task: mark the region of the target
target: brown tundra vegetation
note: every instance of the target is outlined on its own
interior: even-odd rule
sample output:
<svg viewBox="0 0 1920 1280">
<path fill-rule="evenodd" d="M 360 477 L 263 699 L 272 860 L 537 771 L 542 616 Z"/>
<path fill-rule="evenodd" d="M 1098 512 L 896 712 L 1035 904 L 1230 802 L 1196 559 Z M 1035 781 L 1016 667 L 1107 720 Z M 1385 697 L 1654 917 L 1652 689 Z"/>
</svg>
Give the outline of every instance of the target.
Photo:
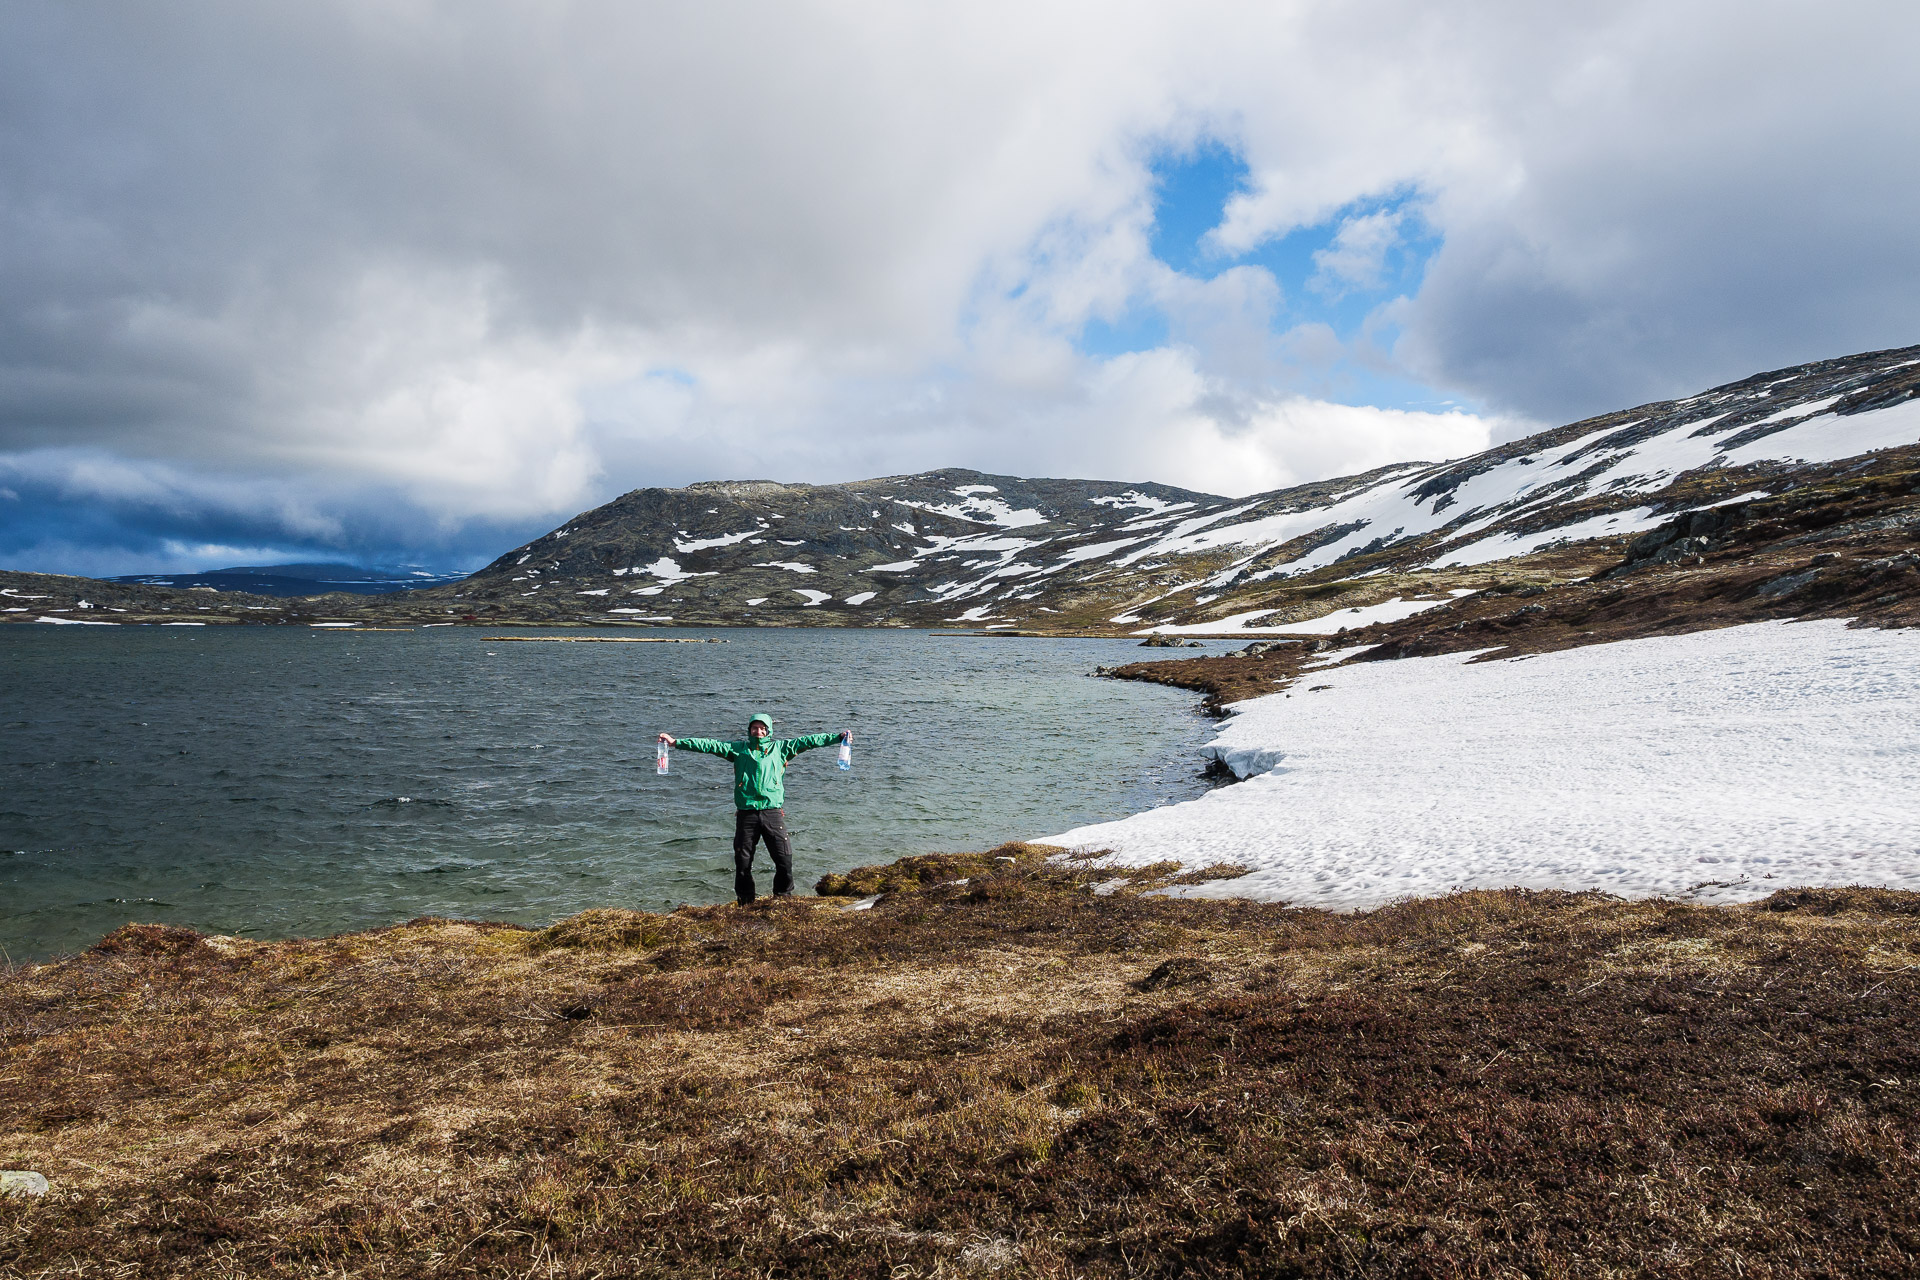
<svg viewBox="0 0 1920 1280">
<path fill-rule="evenodd" d="M 1560 893 L 1473 892 L 1353 914 L 1161 895 L 1171 867 L 1121 873 L 1011 845 L 985 854 L 912 859 L 823 881 L 821 899 L 644 914 L 593 910 L 540 931 L 434 919 L 317 941 L 253 942 L 129 925 L 83 955 L 0 974 L 0 1160 L 52 1178 L 48 1197 L 0 1201 L 0 1275 L 23 1276 L 1386 1276 L 1911 1276 L 1920 1271 L 1919 1085 L 1920 895 L 1876 890 L 1787 891 L 1745 908 Z"/>
</svg>

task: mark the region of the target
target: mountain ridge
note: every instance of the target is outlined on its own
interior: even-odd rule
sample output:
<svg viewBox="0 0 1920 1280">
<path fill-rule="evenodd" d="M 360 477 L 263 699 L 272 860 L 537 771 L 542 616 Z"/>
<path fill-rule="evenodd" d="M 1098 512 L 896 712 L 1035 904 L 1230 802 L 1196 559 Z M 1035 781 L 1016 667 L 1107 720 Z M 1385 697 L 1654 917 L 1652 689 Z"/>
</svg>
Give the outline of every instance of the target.
<svg viewBox="0 0 1920 1280">
<path fill-rule="evenodd" d="M 494 615 L 662 623 L 1043 626 L 1199 626 L 1231 619 L 1271 584 L 1472 569 L 1568 544 L 1629 539 L 1680 513 L 1757 492 L 1799 467 L 1920 440 L 1920 346 L 1826 360 L 1758 374 L 1683 398 L 1614 411 L 1443 463 L 1407 462 L 1237 499 L 1150 483 L 1021 478 L 955 468 L 823 485 L 713 480 L 683 489 L 636 489 L 511 552 L 444 593 Z M 567 541 L 584 532 L 594 543 L 590 553 Z M 576 607 L 604 597 L 604 611 Z M 571 595 L 575 608 L 544 603 Z"/>
<path fill-rule="evenodd" d="M 818 485 L 756 478 L 634 489 L 510 550 L 462 581 L 376 597 L 319 596 L 273 607 L 235 601 L 227 620 L 663 626 L 796 625 L 942 627 L 1111 633 L 1161 628 L 1230 633 L 1294 625 L 1342 607 L 1362 607 L 1482 589 L 1501 575 L 1586 576 L 1618 560 L 1631 540 L 1686 514 L 1773 497 L 1827 465 L 1859 457 L 1862 476 L 1900 465 L 1920 440 L 1920 345 L 1827 359 L 1756 374 L 1682 398 L 1616 410 L 1448 461 L 1406 462 L 1234 499 L 1152 482 L 1017 477 L 952 468 Z M 0 595 L 45 590 L 36 609 L 0 604 L 12 621 L 72 610 L 78 589 L 1 579 Z M 228 601 L 192 600 L 193 611 L 217 616 Z M 149 606 L 164 613 L 187 605 L 155 596 Z"/>
</svg>

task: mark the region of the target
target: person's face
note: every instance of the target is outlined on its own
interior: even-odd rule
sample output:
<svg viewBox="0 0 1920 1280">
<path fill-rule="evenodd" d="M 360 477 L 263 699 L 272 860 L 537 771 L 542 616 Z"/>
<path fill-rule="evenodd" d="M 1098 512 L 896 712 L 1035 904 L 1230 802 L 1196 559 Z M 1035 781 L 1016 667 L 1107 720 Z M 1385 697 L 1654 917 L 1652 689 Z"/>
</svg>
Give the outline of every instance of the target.
<svg viewBox="0 0 1920 1280">
<path fill-rule="evenodd" d="M 751 739 L 758 740 L 767 736 L 769 731 L 766 725 L 759 721 L 754 721 L 749 726 L 748 732 Z"/>
</svg>

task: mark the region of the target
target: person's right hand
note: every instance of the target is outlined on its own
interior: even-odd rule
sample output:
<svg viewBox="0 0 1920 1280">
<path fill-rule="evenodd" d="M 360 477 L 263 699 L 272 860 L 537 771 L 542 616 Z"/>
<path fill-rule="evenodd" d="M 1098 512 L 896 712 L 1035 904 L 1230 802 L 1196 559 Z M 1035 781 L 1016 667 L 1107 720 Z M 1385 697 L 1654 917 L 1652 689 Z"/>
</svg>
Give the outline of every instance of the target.
<svg viewBox="0 0 1920 1280">
<path fill-rule="evenodd" d="M 658 736 L 658 741 L 671 745 L 675 742 L 675 738 L 670 734 L 663 731 Z"/>
</svg>

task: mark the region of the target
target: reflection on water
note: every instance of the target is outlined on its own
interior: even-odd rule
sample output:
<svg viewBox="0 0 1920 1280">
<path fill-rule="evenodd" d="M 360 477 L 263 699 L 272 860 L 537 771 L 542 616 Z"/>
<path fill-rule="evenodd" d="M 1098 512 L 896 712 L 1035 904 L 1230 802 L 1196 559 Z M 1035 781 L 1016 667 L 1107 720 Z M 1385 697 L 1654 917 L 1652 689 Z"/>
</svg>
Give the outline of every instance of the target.
<svg viewBox="0 0 1920 1280">
<path fill-rule="evenodd" d="M 789 769 L 788 810 L 801 886 L 825 872 L 922 851 L 978 848 L 1121 815 L 1200 793 L 1196 747 L 1212 735 L 1191 694 L 1085 678 L 1092 666 L 1121 659 L 1129 642 L 941 638 L 903 631 L 753 630 L 660 633 L 721 636 L 726 644 L 491 643 L 471 629 L 353 634 L 295 628 L 68 628 L 0 627 L 0 940 L 15 959 L 77 949 L 131 918 L 262 936 L 314 935 L 436 914 L 542 923 L 591 905 L 665 906 L 730 898 L 731 774 L 724 762 L 676 752 L 668 778 L 654 776 L 653 735 L 739 736 L 751 712 L 771 711 L 782 735 L 851 728 L 857 736 L 853 771 L 836 771 L 830 749 L 800 756 Z"/>
</svg>

